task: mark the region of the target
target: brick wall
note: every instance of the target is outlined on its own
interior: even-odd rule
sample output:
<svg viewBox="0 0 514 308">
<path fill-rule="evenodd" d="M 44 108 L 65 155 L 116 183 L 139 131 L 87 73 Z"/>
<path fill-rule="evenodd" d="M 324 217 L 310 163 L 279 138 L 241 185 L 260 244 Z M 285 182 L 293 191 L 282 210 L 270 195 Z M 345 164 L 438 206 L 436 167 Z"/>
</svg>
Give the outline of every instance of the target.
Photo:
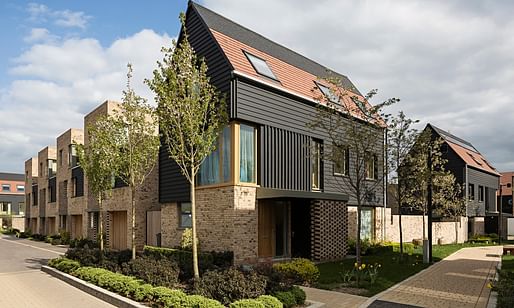
<svg viewBox="0 0 514 308">
<path fill-rule="evenodd" d="M 320 200 L 313 200 L 311 203 L 311 251 L 312 259 L 318 261 L 338 260 L 344 258 L 347 252 L 347 244 L 348 224 L 347 207 L 345 203 L 340 201 Z"/>
<path fill-rule="evenodd" d="M 234 251 L 235 264 L 250 263 L 257 261 L 258 247 L 258 216 L 256 204 L 256 188 L 245 186 L 226 186 L 222 187 L 197 189 L 196 194 L 197 223 L 198 237 L 201 249 L 207 251 L 214 250 L 221 251 L 225 250 Z M 162 246 L 171 247 L 179 245 L 183 230 L 179 228 L 179 210 L 177 203 L 162 204 L 161 217 Z"/>
</svg>

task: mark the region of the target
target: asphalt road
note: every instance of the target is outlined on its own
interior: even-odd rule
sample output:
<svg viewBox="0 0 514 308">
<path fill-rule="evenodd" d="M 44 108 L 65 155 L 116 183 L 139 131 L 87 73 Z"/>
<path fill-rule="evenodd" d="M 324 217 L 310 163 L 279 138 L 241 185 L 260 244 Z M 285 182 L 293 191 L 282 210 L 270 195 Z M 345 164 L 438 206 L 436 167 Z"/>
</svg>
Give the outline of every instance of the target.
<svg viewBox="0 0 514 308">
<path fill-rule="evenodd" d="M 43 308 L 48 307 L 71 307 L 75 308 L 98 307 L 115 307 L 73 287 L 60 280 L 40 271 L 40 266 L 46 264 L 48 260 L 57 257 L 65 252 L 65 248 L 57 247 L 46 244 L 8 236 L 0 235 L 0 307 L 10 307 L 14 308 L 21 307 L 39 307 Z"/>
</svg>

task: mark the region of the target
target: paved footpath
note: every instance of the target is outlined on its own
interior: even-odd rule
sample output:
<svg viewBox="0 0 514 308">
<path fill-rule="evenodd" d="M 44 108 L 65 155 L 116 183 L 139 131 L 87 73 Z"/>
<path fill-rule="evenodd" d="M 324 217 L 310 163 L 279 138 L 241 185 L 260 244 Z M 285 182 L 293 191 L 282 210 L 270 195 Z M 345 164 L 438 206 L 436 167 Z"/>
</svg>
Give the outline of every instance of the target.
<svg viewBox="0 0 514 308">
<path fill-rule="evenodd" d="M 439 308 L 450 307 L 475 307 L 479 308 L 487 307 L 490 291 L 487 286 L 490 280 L 494 277 L 497 264 L 501 261 L 502 247 L 497 246 L 464 248 L 417 274 L 370 299 L 363 307 L 367 306 L 372 307 L 435 307 Z"/>
<path fill-rule="evenodd" d="M 65 248 L 57 247 L 42 243 L 21 239 L 9 236 L 0 235 L 0 307 L 39 307 L 43 308 L 48 307 L 67 307 L 80 308 L 93 307 L 97 308 L 110 307 L 114 307 L 60 280 L 40 271 L 40 267 L 49 260 L 63 254 L 66 250 Z"/>
</svg>

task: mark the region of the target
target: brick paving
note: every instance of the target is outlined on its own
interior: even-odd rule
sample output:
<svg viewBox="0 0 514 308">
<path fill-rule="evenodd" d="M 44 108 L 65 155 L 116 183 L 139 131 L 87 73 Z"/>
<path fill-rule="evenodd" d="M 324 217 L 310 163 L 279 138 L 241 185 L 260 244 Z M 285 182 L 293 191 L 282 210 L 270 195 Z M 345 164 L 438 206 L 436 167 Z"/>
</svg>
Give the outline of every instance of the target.
<svg viewBox="0 0 514 308">
<path fill-rule="evenodd" d="M 337 292 L 318 289 L 313 288 L 301 287 L 306 293 L 308 300 L 319 302 L 325 304 L 321 307 L 326 308 L 353 307 L 358 307 L 364 303 L 365 303 L 368 298 L 360 296 Z"/>
<path fill-rule="evenodd" d="M 464 248 L 414 276 L 379 294 L 367 302 L 364 306 L 375 300 L 369 307 L 399 307 L 393 303 L 422 307 L 475 307 L 480 308 L 487 307 L 490 291 L 486 284 L 495 276 L 495 269 L 501 258 L 502 250 L 501 246 L 490 246 L 486 247 Z"/>
</svg>

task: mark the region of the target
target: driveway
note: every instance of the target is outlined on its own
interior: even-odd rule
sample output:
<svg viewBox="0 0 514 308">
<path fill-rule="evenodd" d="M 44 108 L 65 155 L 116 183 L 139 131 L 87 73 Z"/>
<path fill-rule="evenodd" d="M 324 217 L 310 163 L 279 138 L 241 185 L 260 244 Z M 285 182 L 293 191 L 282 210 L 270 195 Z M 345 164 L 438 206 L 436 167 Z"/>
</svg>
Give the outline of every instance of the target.
<svg viewBox="0 0 514 308">
<path fill-rule="evenodd" d="M 57 257 L 65 252 L 66 248 L 57 247 L 42 243 L 35 242 L 24 239 L 19 239 L 10 236 L 0 235 L 0 307 L 71 307 L 75 308 L 98 307 L 114 307 L 51 276 L 40 271 L 41 264 L 46 264 L 48 260 Z"/>
</svg>

